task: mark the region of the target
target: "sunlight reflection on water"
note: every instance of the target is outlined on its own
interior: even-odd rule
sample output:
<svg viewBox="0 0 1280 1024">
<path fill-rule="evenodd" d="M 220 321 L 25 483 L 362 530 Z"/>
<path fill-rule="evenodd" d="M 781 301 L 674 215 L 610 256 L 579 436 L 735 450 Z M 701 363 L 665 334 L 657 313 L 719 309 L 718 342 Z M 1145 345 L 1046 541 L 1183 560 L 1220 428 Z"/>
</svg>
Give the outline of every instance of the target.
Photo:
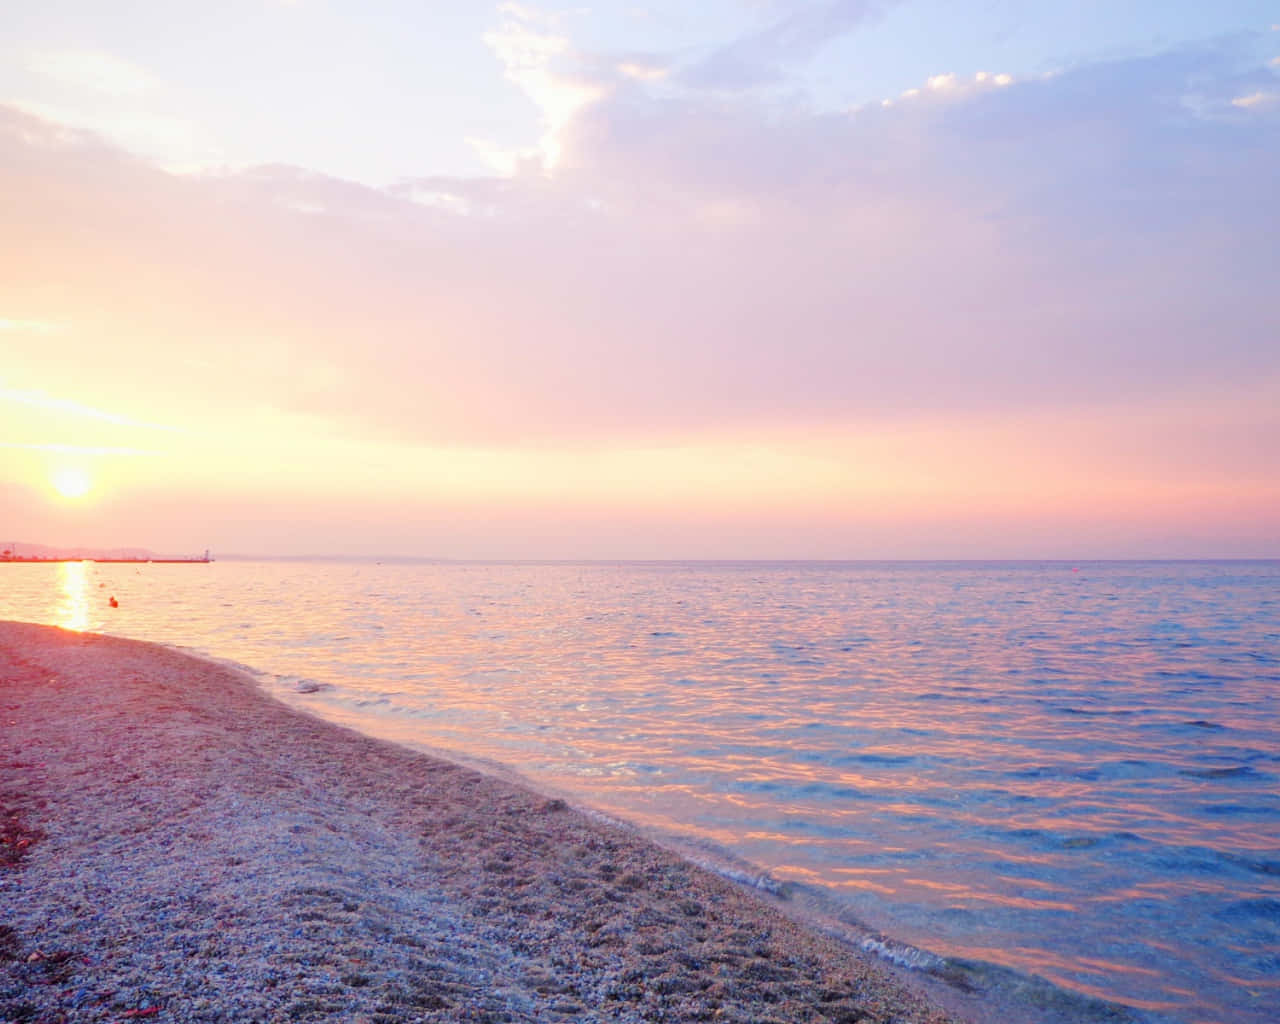
<svg viewBox="0 0 1280 1024">
<path fill-rule="evenodd" d="M 60 603 L 55 614 L 54 624 L 71 631 L 80 632 L 87 631 L 90 617 L 89 608 L 89 582 L 92 564 L 84 562 L 57 562 L 58 583 L 60 590 Z"/>
<path fill-rule="evenodd" d="M 1067 987 L 1139 1005 L 1172 1005 L 1185 1020 L 1269 1021 L 1258 1000 L 1241 993 L 1280 991 L 1280 566 L 1275 563 L 1038 565 L 565 565 L 218 563 L 207 566 L 81 566 L 77 587 L 49 581 L 53 567 L 8 565 L 0 614 L 191 646 L 260 669 L 280 697 L 371 733 L 507 763 L 539 783 L 641 824 L 720 845 L 784 878 L 837 893 L 871 924 L 943 954 L 974 955 L 1044 975 Z"/>
</svg>

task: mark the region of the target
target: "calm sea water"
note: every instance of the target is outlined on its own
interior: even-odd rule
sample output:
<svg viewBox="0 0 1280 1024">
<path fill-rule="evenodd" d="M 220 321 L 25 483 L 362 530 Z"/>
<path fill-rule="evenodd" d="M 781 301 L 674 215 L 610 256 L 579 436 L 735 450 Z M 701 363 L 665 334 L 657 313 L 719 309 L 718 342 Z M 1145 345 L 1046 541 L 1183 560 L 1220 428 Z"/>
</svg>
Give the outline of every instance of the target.
<svg viewBox="0 0 1280 1024">
<path fill-rule="evenodd" d="M 538 783 L 608 813 L 746 861 L 900 939 L 944 956 L 972 958 L 1044 976 L 1062 988 L 1187 1022 L 1280 1020 L 1280 563 L 424 564 L 218 562 L 208 566 L 0 565 L 0 616 L 172 643 L 254 668 L 272 693 L 370 733 L 505 763 Z"/>
</svg>

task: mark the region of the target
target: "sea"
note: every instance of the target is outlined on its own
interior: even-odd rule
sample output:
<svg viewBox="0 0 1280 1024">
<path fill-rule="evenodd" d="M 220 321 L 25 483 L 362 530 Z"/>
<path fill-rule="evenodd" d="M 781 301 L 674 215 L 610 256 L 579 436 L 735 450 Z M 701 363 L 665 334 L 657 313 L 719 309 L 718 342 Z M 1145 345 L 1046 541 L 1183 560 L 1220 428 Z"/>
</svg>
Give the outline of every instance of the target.
<svg viewBox="0 0 1280 1024">
<path fill-rule="evenodd" d="M 165 643 L 248 669 L 273 696 L 355 729 L 502 771 L 655 836 L 725 874 L 760 885 L 887 957 L 974 983 L 1037 977 L 1051 988 L 1026 997 L 1068 1019 L 1274 1024 L 1280 1017 L 1280 562 L 491 563 L 418 561 L 222 561 L 196 565 L 0 564 L 0 616 Z"/>
</svg>

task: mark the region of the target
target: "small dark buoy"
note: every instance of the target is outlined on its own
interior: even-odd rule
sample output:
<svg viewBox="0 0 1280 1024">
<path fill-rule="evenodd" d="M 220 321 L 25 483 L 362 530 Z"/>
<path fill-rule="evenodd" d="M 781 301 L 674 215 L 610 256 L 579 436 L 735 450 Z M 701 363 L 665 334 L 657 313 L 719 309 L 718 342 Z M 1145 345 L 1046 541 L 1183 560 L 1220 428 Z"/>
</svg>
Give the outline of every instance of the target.
<svg viewBox="0 0 1280 1024">
<path fill-rule="evenodd" d="M 112 595 L 109 599 L 109 606 L 112 608 L 118 608 L 118 603 L 117 599 Z"/>
</svg>

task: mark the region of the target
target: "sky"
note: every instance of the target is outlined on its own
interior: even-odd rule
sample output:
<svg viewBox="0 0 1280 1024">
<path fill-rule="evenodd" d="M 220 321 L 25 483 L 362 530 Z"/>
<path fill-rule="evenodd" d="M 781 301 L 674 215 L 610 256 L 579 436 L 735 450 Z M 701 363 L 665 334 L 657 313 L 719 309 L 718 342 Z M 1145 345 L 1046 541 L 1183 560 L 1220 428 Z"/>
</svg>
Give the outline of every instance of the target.
<svg viewBox="0 0 1280 1024">
<path fill-rule="evenodd" d="M 447 0 L 54 1 L 7 13 L 0 49 L 0 541 L 148 548 L 164 553 L 406 555 L 452 558 L 1280 558 L 1280 9 L 1273 2 L 729 0 L 555 6 Z"/>
</svg>

